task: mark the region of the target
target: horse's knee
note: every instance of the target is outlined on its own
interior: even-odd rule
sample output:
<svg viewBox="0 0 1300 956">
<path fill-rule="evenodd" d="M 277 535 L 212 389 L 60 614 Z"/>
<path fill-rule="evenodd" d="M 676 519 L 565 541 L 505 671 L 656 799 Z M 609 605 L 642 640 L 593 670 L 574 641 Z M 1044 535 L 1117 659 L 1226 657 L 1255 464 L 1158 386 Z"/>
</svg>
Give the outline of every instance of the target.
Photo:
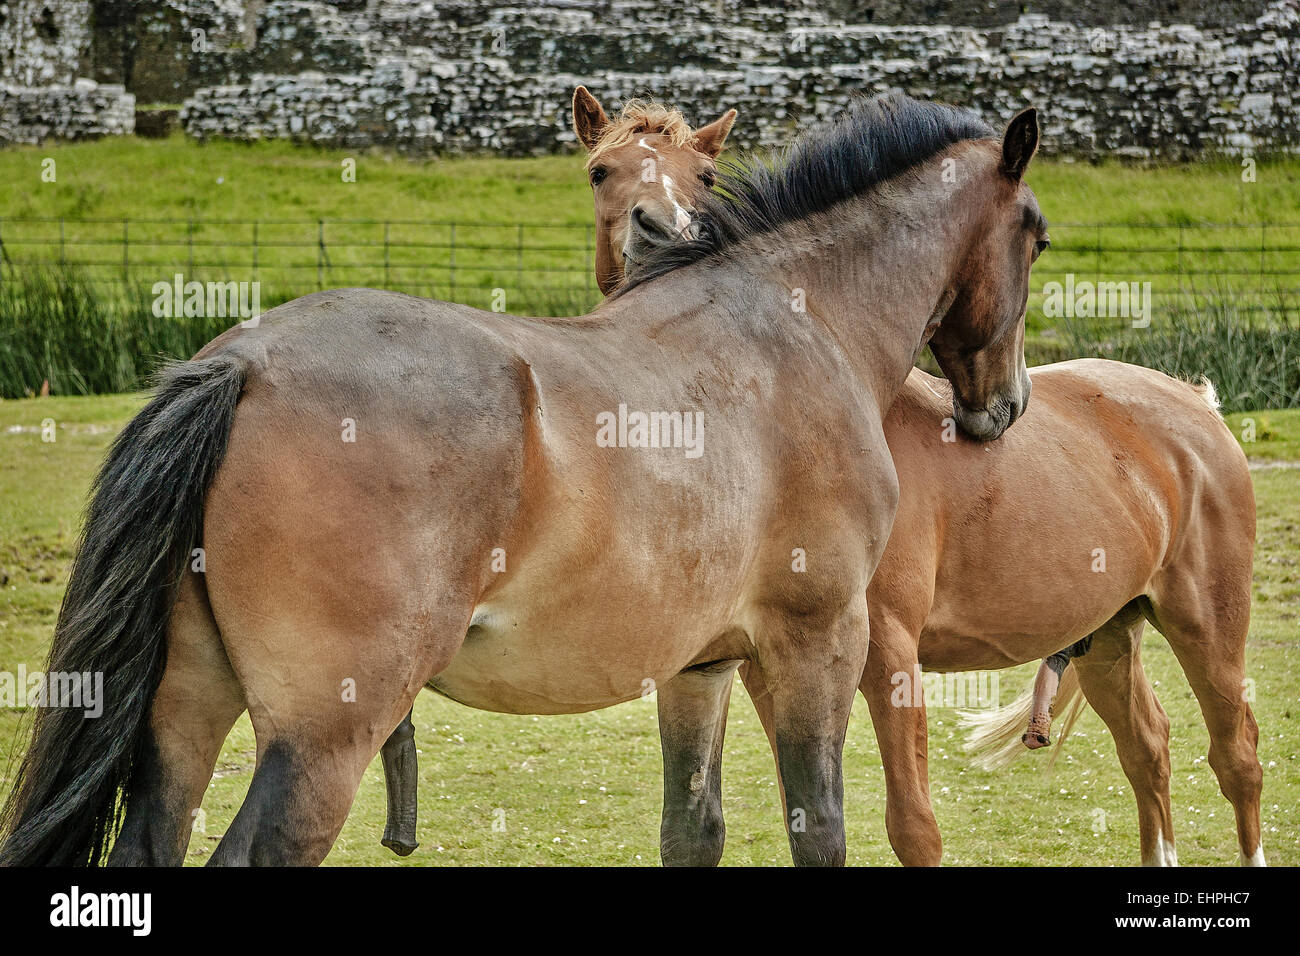
<svg viewBox="0 0 1300 956">
<path fill-rule="evenodd" d="M 1219 782 L 1220 791 L 1226 799 L 1235 804 L 1240 801 L 1257 799 L 1262 791 L 1263 770 L 1253 748 L 1235 748 L 1231 750 L 1217 748 L 1212 744 L 1209 755 L 1209 763 Z"/>
<path fill-rule="evenodd" d="M 846 846 L 842 827 L 821 827 L 814 833 L 806 833 L 799 839 L 791 839 L 792 858 L 796 866 L 843 867 L 846 862 Z"/>
</svg>

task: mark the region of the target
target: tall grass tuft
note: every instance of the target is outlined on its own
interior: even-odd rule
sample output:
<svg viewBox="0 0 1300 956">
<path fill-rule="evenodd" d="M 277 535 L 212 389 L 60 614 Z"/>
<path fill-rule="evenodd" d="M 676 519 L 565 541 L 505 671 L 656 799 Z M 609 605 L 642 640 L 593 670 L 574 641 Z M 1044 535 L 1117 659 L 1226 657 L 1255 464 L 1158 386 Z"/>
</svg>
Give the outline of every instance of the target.
<svg viewBox="0 0 1300 956">
<path fill-rule="evenodd" d="M 130 391 L 145 385 L 160 362 L 168 358 L 188 358 L 210 339 L 233 323 L 225 318 L 157 318 L 152 311 L 153 296 L 148 285 L 130 286 L 96 284 L 74 270 L 52 269 L 6 275 L 0 285 L 0 397 L 13 398 L 35 393 L 48 381 L 50 394 L 87 394 Z"/>
<path fill-rule="evenodd" d="M 1214 384 L 1225 412 L 1300 407 L 1300 315 L 1284 296 L 1280 296 L 1260 313 L 1240 310 L 1230 297 L 1218 298 L 1203 306 L 1178 306 L 1148 328 L 1136 329 L 1098 321 L 1066 320 L 1059 326 L 1065 352 L 1074 357 L 1103 357 L 1150 367 L 1190 382 L 1207 376 Z"/>
<path fill-rule="evenodd" d="M 145 386 L 162 360 L 188 357 L 238 320 L 222 317 L 171 318 L 154 316 L 151 285 L 94 282 L 72 268 L 4 274 L 0 282 L 0 398 L 17 398 L 37 393 L 48 380 L 50 394 L 93 394 L 131 391 Z M 1206 376 L 1215 384 L 1225 411 L 1300 407 L 1300 311 L 1281 295 L 1263 313 L 1238 308 L 1230 295 L 1221 295 L 1207 305 L 1174 307 L 1145 330 L 1100 320 L 1066 320 L 1057 327 L 1058 337 L 1036 357 L 1043 359 L 1100 356 L 1147 366 L 1190 381 Z M 505 304 L 512 313 L 539 315 L 568 315 L 585 313 L 598 298 L 586 290 L 534 290 L 512 291 Z M 488 291 L 459 289 L 457 297 L 479 307 L 490 306 Z M 261 294 L 263 310 L 292 298 L 295 293 L 284 289 Z M 430 294 L 448 294 L 448 290 L 430 289 Z"/>
<path fill-rule="evenodd" d="M 51 395 L 76 395 L 132 391 L 148 384 L 158 366 L 167 359 L 187 358 L 239 320 L 225 317 L 157 317 L 153 312 L 154 295 L 150 283 L 130 284 L 94 281 L 72 267 L 9 273 L 0 276 L 0 398 L 18 398 L 38 393 L 47 381 Z M 518 314 L 569 315 L 586 313 L 599 299 L 598 293 L 576 290 L 523 290 L 511 293 L 505 303 Z M 264 311 L 310 290 L 262 292 L 261 305 Z M 461 289 L 458 296 L 479 307 L 491 307 L 492 290 Z"/>
</svg>

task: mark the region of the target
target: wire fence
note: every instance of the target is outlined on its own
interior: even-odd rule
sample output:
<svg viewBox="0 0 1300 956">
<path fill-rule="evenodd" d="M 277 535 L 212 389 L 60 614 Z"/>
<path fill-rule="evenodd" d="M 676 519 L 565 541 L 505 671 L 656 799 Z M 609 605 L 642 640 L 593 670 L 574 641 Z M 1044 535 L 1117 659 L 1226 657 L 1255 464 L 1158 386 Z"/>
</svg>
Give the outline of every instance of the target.
<svg viewBox="0 0 1300 956">
<path fill-rule="evenodd" d="M 375 286 L 480 306 L 542 313 L 584 311 L 600 299 L 594 280 L 595 235 L 593 226 L 579 223 L 482 223 L 391 219 L 233 220 L 159 218 L 95 219 L 7 217 L 0 220 L 0 280 L 30 269 L 72 268 L 90 282 L 131 287 L 171 281 L 179 274 L 188 282 L 260 282 L 264 301 L 280 301 L 312 290 L 345 286 Z M 1090 284 L 1135 284 L 1157 308 L 1231 298 L 1238 310 L 1265 310 L 1300 298 L 1300 224 L 1258 223 L 1149 224 L 1069 223 L 1052 225 L 1052 247 L 1035 268 L 1031 291 L 1031 314 L 1050 314 L 1054 282 L 1076 295 Z"/>
<path fill-rule="evenodd" d="M 28 218 L 0 218 L 0 279 L 33 269 L 72 269 L 91 284 L 132 287 L 172 281 L 180 274 L 185 282 L 258 282 L 263 290 L 263 301 L 279 301 L 311 291 L 344 286 L 373 286 L 488 307 L 505 291 L 512 312 L 524 304 L 590 307 L 601 297 L 594 280 L 595 234 L 592 225 L 565 223 L 477 223 L 394 219 L 234 220 L 154 218 L 108 219 Z"/>
</svg>

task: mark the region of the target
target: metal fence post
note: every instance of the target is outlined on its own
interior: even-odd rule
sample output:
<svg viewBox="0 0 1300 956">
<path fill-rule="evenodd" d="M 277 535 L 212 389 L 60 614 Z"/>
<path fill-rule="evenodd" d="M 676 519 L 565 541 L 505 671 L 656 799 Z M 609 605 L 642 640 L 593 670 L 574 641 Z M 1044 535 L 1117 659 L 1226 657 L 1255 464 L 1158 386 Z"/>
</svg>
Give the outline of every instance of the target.
<svg viewBox="0 0 1300 956">
<path fill-rule="evenodd" d="M 123 218 L 123 278 L 124 284 L 129 284 L 129 220 Z"/>
<path fill-rule="evenodd" d="M 456 225 L 453 221 L 450 225 L 449 252 L 449 300 L 455 302 L 455 297 L 456 239 Z"/>
<path fill-rule="evenodd" d="M 192 281 L 194 278 L 194 239 L 195 221 L 191 217 L 187 222 L 188 267 L 188 279 Z"/>
<path fill-rule="evenodd" d="M 517 290 L 522 289 L 523 285 L 523 250 L 524 228 L 522 222 L 517 225 L 517 237 L 516 260 L 517 277 L 516 282 Z"/>
<path fill-rule="evenodd" d="M 318 290 L 323 289 L 323 275 L 325 250 L 324 229 L 324 219 L 318 219 L 318 240 L 317 273 L 317 286 Z"/>
<path fill-rule="evenodd" d="M 1180 293 L 1184 286 L 1183 256 L 1185 225 L 1180 223 L 1178 233 L 1177 271 L 1179 282 Z"/>
<path fill-rule="evenodd" d="M 1262 221 L 1261 226 L 1260 247 L 1259 278 L 1257 292 L 1262 302 L 1264 291 L 1265 281 L 1265 269 L 1266 235 L 1267 223 Z"/>
<path fill-rule="evenodd" d="M 259 260 L 259 224 L 256 220 L 253 222 L 252 241 L 252 269 L 254 282 L 258 280 Z"/>
<path fill-rule="evenodd" d="M 383 223 L 383 254 L 384 284 L 386 288 L 390 285 L 390 224 L 388 220 Z"/>
</svg>

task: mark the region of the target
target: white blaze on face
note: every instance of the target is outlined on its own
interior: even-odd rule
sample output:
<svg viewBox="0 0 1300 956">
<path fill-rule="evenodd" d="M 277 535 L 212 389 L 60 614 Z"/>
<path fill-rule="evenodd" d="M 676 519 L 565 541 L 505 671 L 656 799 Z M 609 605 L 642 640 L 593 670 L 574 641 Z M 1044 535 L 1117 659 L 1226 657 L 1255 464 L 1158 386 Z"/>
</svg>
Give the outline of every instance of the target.
<svg viewBox="0 0 1300 956">
<path fill-rule="evenodd" d="M 673 210 L 675 227 L 679 232 L 683 232 L 691 226 L 692 222 L 691 215 L 679 204 L 674 191 L 674 183 L 671 177 L 665 174 L 659 177 L 666 196 Z M 639 146 L 658 156 L 660 151 L 647 143 L 643 136 L 638 142 Z"/>
<path fill-rule="evenodd" d="M 679 232 L 683 232 L 690 227 L 692 221 L 691 216 L 678 202 L 673 190 L 674 183 L 670 176 L 665 175 L 661 177 L 666 195 L 674 211 L 674 220 L 675 226 Z"/>
</svg>

